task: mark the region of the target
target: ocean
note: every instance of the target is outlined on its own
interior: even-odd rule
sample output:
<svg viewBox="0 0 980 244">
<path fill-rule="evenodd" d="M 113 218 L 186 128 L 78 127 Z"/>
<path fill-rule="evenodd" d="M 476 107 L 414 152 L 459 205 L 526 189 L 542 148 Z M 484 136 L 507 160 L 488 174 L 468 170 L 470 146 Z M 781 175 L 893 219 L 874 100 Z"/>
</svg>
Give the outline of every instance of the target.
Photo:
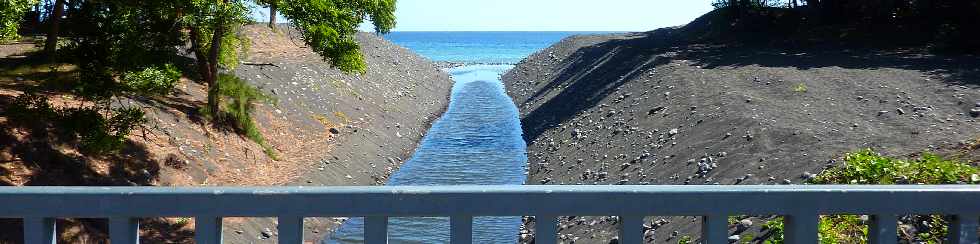
<svg viewBox="0 0 980 244">
<path fill-rule="evenodd" d="M 460 63 L 465 65 L 446 70 L 455 81 L 447 111 L 433 124 L 412 156 L 389 180 L 388 185 L 516 185 L 523 184 L 526 178 L 527 156 L 517 109 L 505 92 L 499 77 L 525 57 L 568 36 L 583 33 L 571 32 L 397 32 L 384 36 L 388 40 L 412 50 L 434 61 Z M 449 243 L 449 220 L 444 217 L 389 218 L 389 243 Z M 517 243 L 520 216 L 508 217 L 474 217 L 474 243 Z M 325 243 L 363 243 L 363 218 L 350 218 Z"/>
<path fill-rule="evenodd" d="M 469 64 L 515 64 L 536 51 L 543 49 L 569 36 L 579 34 L 590 34 L 598 32 L 394 32 L 383 36 L 388 40 L 412 50 L 417 53 L 434 61 L 441 62 L 449 62 Z"/>
</svg>

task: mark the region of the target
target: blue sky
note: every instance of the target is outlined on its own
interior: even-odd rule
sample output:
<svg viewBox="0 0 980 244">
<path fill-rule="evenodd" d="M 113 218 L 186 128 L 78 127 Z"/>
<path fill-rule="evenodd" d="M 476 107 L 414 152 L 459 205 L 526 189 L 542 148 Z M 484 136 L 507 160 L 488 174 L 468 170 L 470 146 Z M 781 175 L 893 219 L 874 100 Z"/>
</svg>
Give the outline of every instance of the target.
<svg viewBox="0 0 980 244">
<path fill-rule="evenodd" d="M 396 16 L 398 24 L 395 31 L 643 31 L 670 26 L 682 25 L 711 10 L 710 0 L 398 0 Z M 261 21 L 266 21 L 268 13 L 265 8 L 252 14 Z M 370 32 L 369 24 L 361 27 Z"/>
</svg>

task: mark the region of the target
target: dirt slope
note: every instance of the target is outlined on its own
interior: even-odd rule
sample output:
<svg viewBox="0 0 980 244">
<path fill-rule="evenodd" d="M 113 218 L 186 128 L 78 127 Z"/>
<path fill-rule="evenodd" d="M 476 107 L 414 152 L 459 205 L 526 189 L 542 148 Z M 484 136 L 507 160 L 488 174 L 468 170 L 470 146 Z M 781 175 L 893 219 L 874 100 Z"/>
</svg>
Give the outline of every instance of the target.
<svg viewBox="0 0 980 244">
<path fill-rule="evenodd" d="M 529 184 L 799 184 L 807 176 L 835 163 L 843 153 L 870 147 L 891 155 L 901 156 L 926 150 L 943 151 L 980 138 L 980 122 L 970 111 L 980 105 L 980 58 L 969 56 L 934 56 L 915 49 L 849 49 L 837 46 L 805 49 L 695 44 L 681 41 L 679 34 L 698 29 L 698 25 L 639 33 L 570 37 L 529 57 L 503 77 L 508 92 L 520 110 L 529 155 Z M 615 217 L 578 217 L 561 220 L 561 238 L 576 243 L 607 243 L 617 235 Z M 698 240 L 699 221 L 691 217 L 648 218 L 648 241 L 674 242 L 686 234 Z"/>
<path fill-rule="evenodd" d="M 430 61 L 372 34 L 362 33 L 357 36 L 369 68 L 365 74 L 347 74 L 334 69 L 307 48 L 285 26 L 275 33 L 264 26 L 247 26 L 243 31 L 253 41 L 243 64 L 234 70 L 234 74 L 272 95 L 278 103 L 258 105 L 254 116 L 263 135 L 275 150 L 279 160 L 274 160 L 262 152 L 262 147 L 241 135 L 206 124 L 198 111 L 206 102 L 206 86 L 183 78 L 175 94 L 143 100 L 121 99 L 120 104 L 142 106 L 146 112 L 149 122 L 130 137 L 125 149 L 119 155 L 95 157 L 78 153 L 76 142 L 58 140 L 52 136 L 23 127 L 3 116 L 3 110 L 27 87 L 40 85 L 47 77 L 77 75 L 77 71 L 67 65 L 53 74 L 32 72 L 48 68 L 20 67 L 33 44 L 2 45 L 0 80 L 0 185 L 116 185 L 205 186 L 310 185 L 379 185 L 409 157 L 429 125 L 447 106 L 452 80 Z M 276 226 L 270 219 L 227 218 L 225 222 L 225 240 L 231 243 L 274 243 Z M 144 240 L 151 243 L 192 242 L 193 223 L 184 219 L 147 219 L 142 222 Z M 61 221 L 62 238 L 72 243 L 95 242 L 105 239 L 106 221 Z M 312 241 L 322 238 L 338 219 L 307 219 L 307 240 Z M 43 91 L 54 106 L 72 106 L 80 102 L 65 91 Z M 21 239 L 19 231 L 0 231 L 0 241 Z M 19 230 L 19 220 L 0 220 L 0 224 L 12 230 Z"/>
</svg>

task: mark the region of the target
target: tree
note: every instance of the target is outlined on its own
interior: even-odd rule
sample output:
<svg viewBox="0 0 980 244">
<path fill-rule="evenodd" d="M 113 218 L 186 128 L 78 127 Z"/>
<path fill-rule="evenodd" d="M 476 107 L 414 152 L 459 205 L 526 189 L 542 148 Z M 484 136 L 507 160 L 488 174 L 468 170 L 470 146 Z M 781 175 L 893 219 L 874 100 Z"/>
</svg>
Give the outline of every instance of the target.
<svg viewBox="0 0 980 244">
<path fill-rule="evenodd" d="M 64 14 L 64 10 L 65 0 L 55 0 L 53 7 L 52 12 L 49 18 L 49 28 L 45 44 L 45 53 L 49 55 L 49 57 L 54 58 L 59 36 L 60 23 L 62 18 Z"/>
<path fill-rule="evenodd" d="M 38 0 L 0 0 L 0 41 L 15 39 L 18 37 L 18 30 L 24 15 L 31 7 L 37 5 Z"/>
<path fill-rule="evenodd" d="M 275 29 L 277 14 L 278 16 L 278 8 L 280 0 L 259 0 L 258 3 L 262 6 L 269 7 L 269 21 L 268 25 L 271 29 Z"/>
<path fill-rule="evenodd" d="M 284 16 L 292 20 L 294 26 L 301 31 L 304 42 L 333 66 L 347 72 L 364 72 L 366 66 L 359 50 L 359 46 L 354 37 L 358 27 L 366 18 L 370 18 L 379 33 L 388 33 L 395 24 L 394 12 L 396 0 L 282 0 L 274 3 Z M 243 39 L 237 35 L 236 29 L 248 22 L 249 11 L 248 6 L 244 1 L 234 0 L 211 1 L 207 0 L 186 0 L 178 3 L 177 9 L 184 14 L 181 21 L 189 31 L 192 50 L 196 58 L 197 71 L 208 86 L 208 112 L 215 119 L 220 119 L 220 85 L 217 80 L 220 67 L 233 68 L 237 59 L 237 44 Z"/>
</svg>

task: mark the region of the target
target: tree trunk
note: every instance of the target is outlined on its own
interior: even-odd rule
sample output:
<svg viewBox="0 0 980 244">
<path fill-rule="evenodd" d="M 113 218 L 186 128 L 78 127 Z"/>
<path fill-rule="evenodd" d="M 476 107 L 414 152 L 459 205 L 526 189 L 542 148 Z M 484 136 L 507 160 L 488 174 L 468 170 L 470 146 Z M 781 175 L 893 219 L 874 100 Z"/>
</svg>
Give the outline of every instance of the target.
<svg viewBox="0 0 980 244">
<path fill-rule="evenodd" d="M 214 32 L 212 37 L 211 44 L 207 59 L 208 59 L 208 67 L 210 75 L 207 79 L 208 87 L 208 108 L 216 121 L 220 121 L 221 117 L 220 108 L 220 85 L 218 81 L 218 73 L 219 55 L 221 50 L 222 38 L 225 33 L 224 21 L 220 18 L 215 25 Z"/>
<path fill-rule="evenodd" d="M 277 4 L 276 2 L 272 2 L 271 4 L 270 2 L 270 14 L 269 27 L 274 30 L 276 29 L 277 8 Z"/>
<path fill-rule="evenodd" d="M 218 55 L 220 51 L 221 41 L 221 35 L 223 35 L 224 29 L 221 25 L 218 25 L 211 40 L 212 44 L 208 51 L 204 49 L 200 42 L 200 31 L 196 28 L 191 28 L 190 33 L 191 44 L 196 60 L 196 64 L 202 80 L 208 85 L 207 106 L 208 113 L 215 122 L 221 119 L 220 108 L 220 85 L 218 82 Z"/>
<path fill-rule="evenodd" d="M 45 52 L 53 61 L 57 47 L 58 38 L 60 21 L 64 13 L 64 8 L 65 0 L 56 0 L 53 8 L 52 13 L 49 18 L 50 26 L 45 45 Z"/>
</svg>

